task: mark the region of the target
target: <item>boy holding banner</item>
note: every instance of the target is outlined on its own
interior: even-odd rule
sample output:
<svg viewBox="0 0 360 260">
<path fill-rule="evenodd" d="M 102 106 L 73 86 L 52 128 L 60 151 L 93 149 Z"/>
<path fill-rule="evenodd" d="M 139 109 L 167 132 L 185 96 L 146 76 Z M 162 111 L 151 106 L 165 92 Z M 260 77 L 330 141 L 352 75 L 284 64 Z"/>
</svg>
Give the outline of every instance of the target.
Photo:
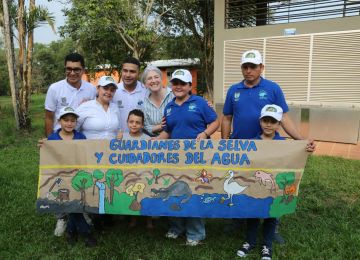
<svg viewBox="0 0 360 260">
<path fill-rule="evenodd" d="M 219 123 L 216 112 L 207 104 L 206 100 L 201 97 L 191 94 L 192 77 L 189 71 L 184 69 L 178 69 L 173 72 L 171 81 L 172 85 L 172 90 L 175 97 L 164 109 L 164 116 L 166 120 L 166 124 L 164 130 L 160 134 L 157 139 L 206 139 L 210 137 L 215 132 L 219 126 Z M 197 246 L 201 241 L 205 239 L 205 225 L 203 219 L 194 217 L 188 217 L 184 218 L 170 218 L 170 228 L 166 236 L 168 238 L 174 239 L 178 238 L 181 234 L 186 233 L 187 240 L 185 245 L 193 246 Z"/>
<path fill-rule="evenodd" d="M 58 119 L 58 123 L 62 127 L 50 135 L 47 140 L 81 140 L 86 139 L 85 135 L 80 132 L 76 131 L 75 129 L 79 115 L 75 111 L 72 107 L 63 107 L 59 112 Z M 85 238 L 85 246 L 90 247 L 96 246 L 97 242 L 95 238 L 92 236 L 89 224 L 86 221 L 82 213 L 71 213 L 67 215 L 68 219 L 66 229 L 68 235 L 67 239 L 68 239 L 69 244 L 73 245 L 76 241 L 79 234 Z M 39 145 L 41 146 L 42 141 L 39 141 Z"/>
</svg>

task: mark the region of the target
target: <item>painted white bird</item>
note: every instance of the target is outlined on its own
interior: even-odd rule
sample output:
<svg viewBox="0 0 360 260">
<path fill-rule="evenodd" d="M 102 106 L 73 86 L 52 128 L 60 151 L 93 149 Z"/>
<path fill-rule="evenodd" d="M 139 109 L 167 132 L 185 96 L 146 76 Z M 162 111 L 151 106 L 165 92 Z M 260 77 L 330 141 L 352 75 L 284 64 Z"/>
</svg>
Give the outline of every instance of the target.
<svg viewBox="0 0 360 260">
<path fill-rule="evenodd" d="M 222 200 L 230 199 L 229 207 L 234 205 L 232 201 L 232 199 L 233 195 L 238 194 L 244 191 L 248 186 L 242 186 L 235 181 L 230 182 L 232 179 L 234 175 L 234 171 L 230 170 L 222 177 L 227 179 L 224 182 L 224 191 L 228 194 L 228 198 L 224 198 L 223 196 Z"/>
</svg>

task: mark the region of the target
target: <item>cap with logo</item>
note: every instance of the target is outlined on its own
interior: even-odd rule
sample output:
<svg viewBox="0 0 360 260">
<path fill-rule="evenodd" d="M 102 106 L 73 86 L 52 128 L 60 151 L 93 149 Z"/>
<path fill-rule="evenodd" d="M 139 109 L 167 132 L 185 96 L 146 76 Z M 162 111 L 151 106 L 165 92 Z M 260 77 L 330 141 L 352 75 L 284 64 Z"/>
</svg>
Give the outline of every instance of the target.
<svg viewBox="0 0 360 260">
<path fill-rule="evenodd" d="M 262 64 L 262 57 L 259 51 L 257 50 L 250 50 L 243 53 L 241 61 L 241 65 L 245 64 L 246 63 L 250 63 L 255 64 L 257 65 Z"/>
<path fill-rule="evenodd" d="M 191 73 L 187 70 L 183 69 L 177 69 L 172 73 L 172 77 L 170 81 L 170 82 L 174 80 L 174 79 L 178 79 L 186 83 L 192 83 L 192 77 Z"/>
<path fill-rule="evenodd" d="M 114 79 L 110 76 L 104 76 L 100 77 L 100 78 L 98 82 L 98 85 L 102 87 L 109 85 L 113 85 L 116 89 L 117 88 L 117 84 Z"/>
<path fill-rule="evenodd" d="M 261 113 L 260 119 L 264 117 L 271 117 L 277 120 L 277 121 L 281 121 L 282 120 L 283 110 L 281 107 L 274 104 L 269 104 L 271 105 L 266 105 L 262 108 Z"/>
<path fill-rule="evenodd" d="M 73 114 L 77 119 L 79 116 L 72 107 L 64 107 L 62 108 L 61 109 L 58 116 L 58 120 L 62 118 L 64 116 L 68 114 Z"/>
</svg>

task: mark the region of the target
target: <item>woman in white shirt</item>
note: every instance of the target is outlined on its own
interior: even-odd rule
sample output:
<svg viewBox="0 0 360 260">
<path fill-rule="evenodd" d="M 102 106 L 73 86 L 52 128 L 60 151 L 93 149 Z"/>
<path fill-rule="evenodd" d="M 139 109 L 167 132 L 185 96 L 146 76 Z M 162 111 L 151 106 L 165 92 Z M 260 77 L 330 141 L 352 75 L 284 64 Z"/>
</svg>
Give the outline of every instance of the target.
<svg viewBox="0 0 360 260">
<path fill-rule="evenodd" d="M 79 116 L 77 123 L 77 128 L 85 135 L 87 139 L 112 139 L 116 138 L 118 133 L 121 128 L 120 121 L 120 114 L 117 106 L 113 103 L 111 101 L 117 89 L 117 85 L 115 81 L 112 77 L 108 76 L 102 76 L 99 80 L 97 88 L 97 95 L 96 99 L 86 102 L 80 105 L 76 110 L 76 112 Z"/>
</svg>

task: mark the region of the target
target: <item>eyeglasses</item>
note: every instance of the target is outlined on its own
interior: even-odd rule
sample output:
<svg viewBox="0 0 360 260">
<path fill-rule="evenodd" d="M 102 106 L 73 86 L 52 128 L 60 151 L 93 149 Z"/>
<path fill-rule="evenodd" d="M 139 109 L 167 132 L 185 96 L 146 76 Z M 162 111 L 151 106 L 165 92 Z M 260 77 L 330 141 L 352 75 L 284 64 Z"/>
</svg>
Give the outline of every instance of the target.
<svg viewBox="0 0 360 260">
<path fill-rule="evenodd" d="M 65 67 L 65 72 L 69 74 L 73 72 L 76 74 L 77 74 L 81 73 L 83 69 L 82 68 L 74 67 L 76 68 L 69 67 Z"/>
<path fill-rule="evenodd" d="M 247 64 L 244 64 L 240 67 L 245 70 L 250 69 L 254 70 L 255 69 L 260 65 L 249 63 L 245 63 Z"/>
</svg>

